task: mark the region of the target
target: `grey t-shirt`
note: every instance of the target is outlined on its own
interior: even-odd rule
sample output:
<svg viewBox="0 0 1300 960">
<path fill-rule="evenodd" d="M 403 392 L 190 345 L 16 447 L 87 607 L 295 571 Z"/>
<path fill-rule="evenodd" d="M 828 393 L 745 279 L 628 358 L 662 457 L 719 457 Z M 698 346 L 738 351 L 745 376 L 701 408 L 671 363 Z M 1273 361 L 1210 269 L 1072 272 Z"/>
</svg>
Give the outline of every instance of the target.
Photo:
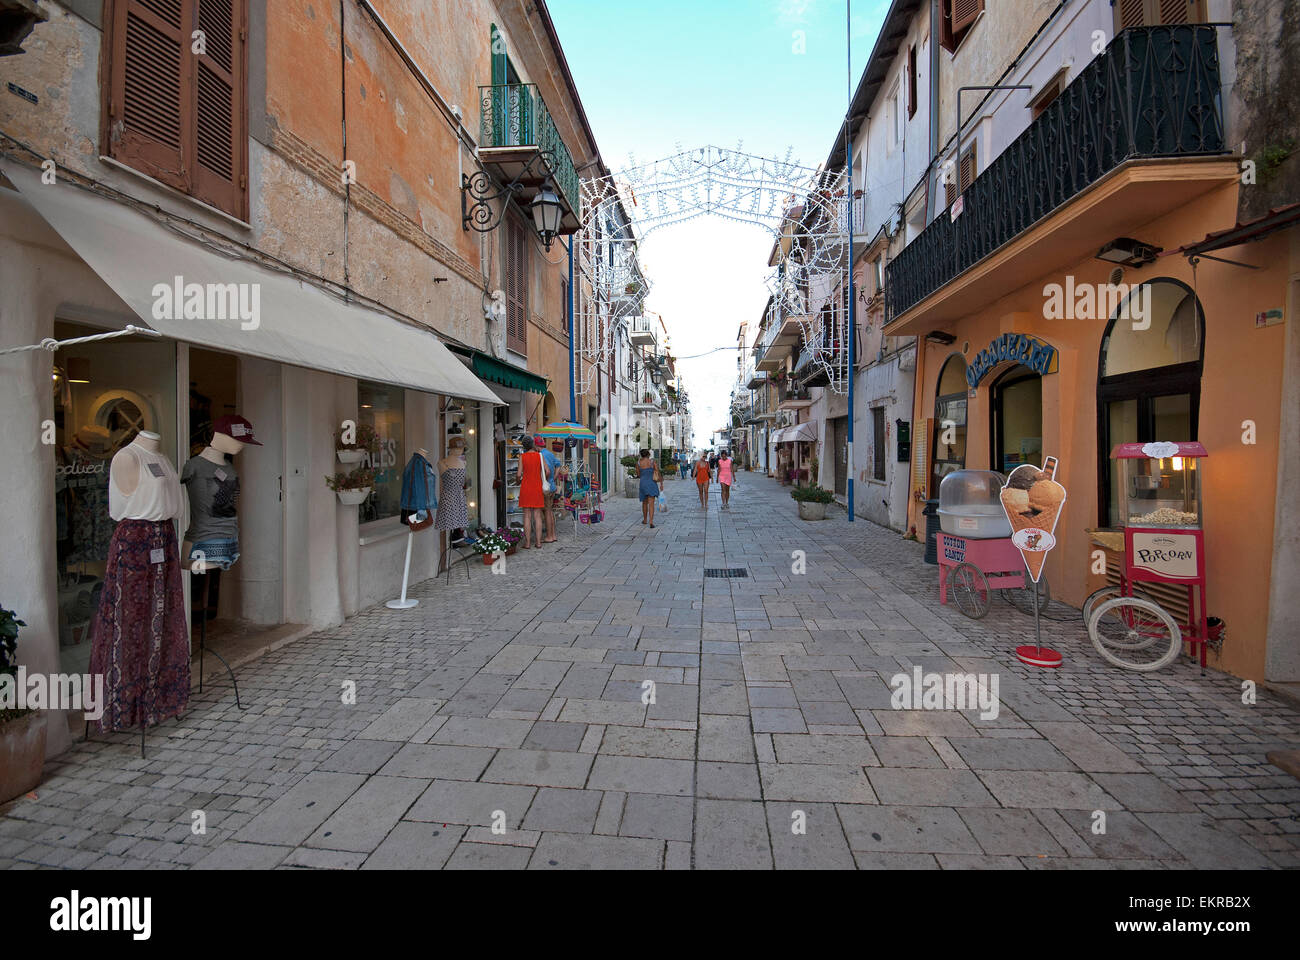
<svg viewBox="0 0 1300 960">
<path fill-rule="evenodd" d="M 190 459 L 183 468 L 180 479 L 188 492 L 190 511 L 190 525 L 183 539 L 193 544 L 216 539 L 238 539 L 237 502 L 240 490 L 238 475 L 230 463 L 218 465 L 200 455 Z"/>
</svg>

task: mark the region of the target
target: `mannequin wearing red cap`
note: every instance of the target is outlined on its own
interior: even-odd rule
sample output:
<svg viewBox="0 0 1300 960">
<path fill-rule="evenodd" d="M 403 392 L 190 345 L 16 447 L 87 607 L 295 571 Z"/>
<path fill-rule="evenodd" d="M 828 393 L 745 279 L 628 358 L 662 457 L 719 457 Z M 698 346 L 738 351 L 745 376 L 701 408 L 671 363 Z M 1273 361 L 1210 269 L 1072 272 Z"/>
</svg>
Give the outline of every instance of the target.
<svg viewBox="0 0 1300 960">
<path fill-rule="evenodd" d="M 214 619 L 217 614 L 220 573 L 231 568 L 239 558 L 237 504 L 240 491 L 239 479 L 232 461 L 248 444 L 261 445 L 254 435 L 252 425 L 243 417 L 227 415 L 214 422 L 212 440 L 205 449 L 186 463 L 181 473 L 181 482 L 189 490 L 190 524 L 184 537 L 183 553 L 190 572 L 196 576 L 192 586 L 192 607 L 194 618 Z"/>
</svg>

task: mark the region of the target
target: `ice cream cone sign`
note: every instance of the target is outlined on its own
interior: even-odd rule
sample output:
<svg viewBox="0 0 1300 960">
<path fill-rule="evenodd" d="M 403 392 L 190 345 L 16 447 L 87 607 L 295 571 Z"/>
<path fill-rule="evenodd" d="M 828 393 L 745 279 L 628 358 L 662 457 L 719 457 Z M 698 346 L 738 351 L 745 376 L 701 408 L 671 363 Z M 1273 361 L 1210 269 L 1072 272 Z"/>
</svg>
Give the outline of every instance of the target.
<svg viewBox="0 0 1300 960">
<path fill-rule="evenodd" d="M 1012 541 L 1022 555 L 1031 578 L 1036 584 L 1040 579 L 1047 554 L 1057 544 L 1054 534 L 1066 497 L 1066 489 L 1054 479 L 1058 468 L 1057 457 L 1047 457 L 1042 470 L 1030 464 L 1019 466 L 1009 475 L 1007 484 L 1001 489 L 1000 498 L 1013 532 Z"/>
</svg>

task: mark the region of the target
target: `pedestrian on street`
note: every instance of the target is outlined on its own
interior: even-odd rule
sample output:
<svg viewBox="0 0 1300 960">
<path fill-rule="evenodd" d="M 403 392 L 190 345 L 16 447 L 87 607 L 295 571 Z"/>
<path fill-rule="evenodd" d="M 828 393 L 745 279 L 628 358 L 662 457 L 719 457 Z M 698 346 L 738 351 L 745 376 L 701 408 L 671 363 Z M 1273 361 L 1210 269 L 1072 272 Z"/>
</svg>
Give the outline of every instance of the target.
<svg viewBox="0 0 1300 960">
<path fill-rule="evenodd" d="M 723 510 L 729 510 L 729 496 L 731 488 L 734 484 L 733 461 L 728 451 L 723 451 L 718 463 L 718 481 L 720 485 L 721 502 Z"/>
<path fill-rule="evenodd" d="M 545 465 L 547 477 L 550 485 L 550 490 L 544 493 L 545 506 L 543 512 L 543 516 L 545 535 L 544 543 L 552 543 L 557 541 L 555 518 L 555 507 L 556 499 L 563 473 L 563 463 L 555 454 L 543 445 L 540 452 Z"/>
<path fill-rule="evenodd" d="M 544 524 L 542 515 L 546 505 L 543 483 L 545 464 L 541 454 L 536 451 L 533 438 L 525 435 L 520 442 L 523 452 L 520 458 L 520 482 L 519 505 L 524 513 L 524 534 L 522 546 L 525 550 L 533 546 L 541 548 Z"/>
<path fill-rule="evenodd" d="M 707 511 L 708 499 L 708 489 L 711 478 L 711 471 L 708 461 L 702 452 L 700 458 L 695 465 L 694 471 L 701 505 Z"/>
<path fill-rule="evenodd" d="M 659 494 L 659 485 L 662 481 L 662 477 L 657 460 L 651 457 L 651 451 L 643 448 L 640 452 L 640 459 L 637 464 L 640 481 L 639 494 L 643 510 L 643 525 L 648 524 L 651 529 L 655 528 L 654 517 L 656 501 Z"/>
</svg>

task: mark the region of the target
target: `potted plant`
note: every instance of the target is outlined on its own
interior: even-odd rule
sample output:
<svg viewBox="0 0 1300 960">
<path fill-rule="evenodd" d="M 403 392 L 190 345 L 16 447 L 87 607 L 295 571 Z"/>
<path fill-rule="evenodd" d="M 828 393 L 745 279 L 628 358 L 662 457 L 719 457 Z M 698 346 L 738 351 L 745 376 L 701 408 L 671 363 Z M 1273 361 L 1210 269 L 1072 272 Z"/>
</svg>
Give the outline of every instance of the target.
<svg viewBox="0 0 1300 960">
<path fill-rule="evenodd" d="M 5 708 L 0 704 L 0 804 L 33 790 L 40 780 L 46 747 L 46 714 L 30 709 Z M 7 677 L 7 686 L 16 692 L 17 670 L 16 646 L 19 628 L 27 625 L 12 611 L 0 608 L 0 677 Z"/>
<path fill-rule="evenodd" d="M 516 554 L 521 538 L 521 533 L 509 527 L 498 528 L 497 533 L 507 544 L 506 555 L 509 556 Z"/>
<path fill-rule="evenodd" d="M 826 505 L 834 501 L 832 492 L 815 484 L 806 486 L 798 486 L 791 491 L 791 496 L 798 504 L 798 511 L 801 519 L 811 521 L 825 519 L 825 513 Z"/>
<path fill-rule="evenodd" d="M 639 458 L 635 456 L 629 455 L 620 458 L 620 465 L 625 468 L 625 496 L 629 499 L 637 499 L 639 495 L 639 477 L 637 466 Z"/>
<path fill-rule="evenodd" d="M 630 297 L 635 296 L 641 289 L 639 281 L 632 281 L 625 285 L 625 294 Z"/>
<path fill-rule="evenodd" d="M 354 441 L 348 443 L 344 442 L 342 428 L 334 432 L 337 459 L 344 464 L 358 464 L 368 452 L 373 456 L 379 452 L 381 439 L 376 430 L 368 424 L 358 424 L 352 432 Z"/>
<path fill-rule="evenodd" d="M 503 532 L 499 530 L 488 534 L 477 541 L 472 548 L 474 552 L 482 557 L 485 565 L 491 565 L 499 556 L 507 554 L 510 549 L 510 544 Z"/>
<path fill-rule="evenodd" d="M 349 473 L 338 473 L 333 477 L 326 477 L 326 485 L 336 493 L 340 502 L 346 505 L 359 505 L 371 494 L 375 477 L 375 470 L 364 467 L 357 467 Z"/>
</svg>

